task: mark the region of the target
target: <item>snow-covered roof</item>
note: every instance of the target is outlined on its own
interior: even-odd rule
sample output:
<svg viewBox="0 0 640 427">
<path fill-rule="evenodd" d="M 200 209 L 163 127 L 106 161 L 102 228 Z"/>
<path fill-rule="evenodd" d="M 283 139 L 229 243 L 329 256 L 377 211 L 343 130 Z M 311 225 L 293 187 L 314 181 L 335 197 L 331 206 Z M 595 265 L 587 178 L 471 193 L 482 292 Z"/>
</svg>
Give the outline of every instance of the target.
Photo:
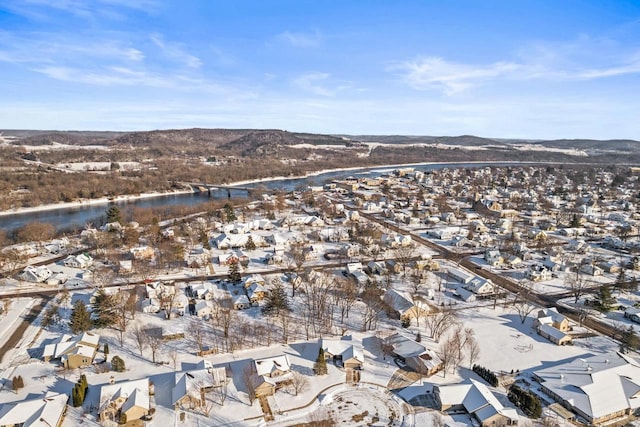
<svg viewBox="0 0 640 427">
<path fill-rule="evenodd" d="M 512 409 L 505 408 L 484 384 L 470 378 L 470 383 L 457 384 L 438 386 L 438 394 L 440 401 L 443 405 L 453 405 L 462 404 L 467 412 L 474 415 L 481 422 L 497 414 L 500 414 L 511 419 L 518 419 L 517 412 Z"/>
<path fill-rule="evenodd" d="M 333 356 L 342 356 L 342 360 L 355 359 L 362 363 L 364 362 L 364 357 L 362 348 L 354 343 L 351 339 L 347 340 L 341 339 L 321 339 L 321 346 L 325 352 Z"/>
<path fill-rule="evenodd" d="M 39 398 L 8 403 L 0 406 L 0 425 L 21 425 L 33 427 L 48 427 L 58 425 L 66 408 L 68 397 L 66 394 L 50 392 Z"/>
<path fill-rule="evenodd" d="M 640 366 L 636 360 L 619 353 L 610 353 L 601 355 L 575 359 L 570 362 L 536 371 L 535 375 L 543 380 L 542 385 L 592 419 L 596 419 L 612 413 L 628 409 L 635 409 L 640 407 Z"/>
<path fill-rule="evenodd" d="M 120 398 L 125 398 L 121 408 L 124 412 L 134 406 L 142 407 L 148 410 L 150 405 L 149 402 L 149 380 L 146 378 L 130 381 L 113 384 L 103 385 L 100 390 L 100 402 L 101 404 L 100 413 L 112 402 Z"/>
<path fill-rule="evenodd" d="M 268 377 L 273 371 L 277 370 L 285 372 L 290 370 L 291 366 L 287 355 L 285 353 L 284 355 L 272 357 L 268 358 L 258 359 L 254 361 L 256 369 L 256 373 L 261 376 L 267 375 Z"/>
<path fill-rule="evenodd" d="M 99 344 L 100 335 L 92 333 L 86 332 L 75 336 L 73 336 L 66 334 L 62 335 L 56 342 L 46 345 L 43 351 L 43 357 L 58 358 L 70 353 L 85 355 L 92 358 Z"/>
<path fill-rule="evenodd" d="M 389 336 L 386 340 L 386 344 L 393 346 L 393 352 L 399 356 L 405 358 L 419 356 L 425 352 L 426 348 L 412 339 L 405 336 L 399 333 L 394 334 Z"/>
<path fill-rule="evenodd" d="M 559 341 L 559 340 L 564 339 L 567 335 L 566 333 L 548 324 L 541 324 L 538 328 L 540 331 L 549 336 L 554 338 Z"/>
<path fill-rule="evenodd" d="M 393 309 L 402 315 L 410 310 L 414 307 L 414 303 L 411 301 L 411 297 L 407 293 L 398 291 L 394 289 L 390 289 L 385 292 L 383 299 L 386 303 L 390 305 Z"/>
<path fill-rule="evenodd" d="M 186 395 L 190 395 L 200 400 L 201 395 L 201 389 L 216 385 L 210 371 L 207 369 L 200 369 L 186 372 L 175 372 L 175 385 L 172 390 L 172 404 L 175 404 Z"/>
</svg>

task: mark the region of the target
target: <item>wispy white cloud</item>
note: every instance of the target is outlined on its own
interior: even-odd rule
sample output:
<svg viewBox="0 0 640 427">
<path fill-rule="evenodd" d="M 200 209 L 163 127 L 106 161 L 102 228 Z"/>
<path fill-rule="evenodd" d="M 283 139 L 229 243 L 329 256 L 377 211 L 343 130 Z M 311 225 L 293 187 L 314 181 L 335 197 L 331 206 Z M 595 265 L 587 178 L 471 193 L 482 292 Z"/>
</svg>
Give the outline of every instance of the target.
<svg viewBox="0 0 640 427">
<path fill-rule="evenodd" d="M 70 15 L 85 19 L 109 19 L 122 20 L 126 19 L 126 11 L 135 10 L 151 14 L 156 12 L 160 7 L 160 2 L 156 0 L 11 0 L 5 7 L 11 12 L 33 20 L 48 21 L 54 19 L 48 11 L 56 11 L 66 13 Z"/>
<path fill-rule="evenodd" d="M 165 55 L 184 64 L 186 66 L 192 68 L 197 68 L 201 67 L 202 63 L 201 59 L 196 56 L 191 54 L 186 51 L 184 45 L 181 43 L 169 42 L 165 41 L 163 36 L 157 32 L 150 35 L 150 39 L 156 46 L 162 50 Z"/>
<path fill-rule="evenodd" d="M 0 61 L 15 63 L 37 63 L 37 64 L 58 62 L 85 62 L 90 59 L 93 63 L 97 60 L 139 62 L 144 60 L 145 56 L 144 52 L 126 42 L 118 40 L 72 40 L 66 37 L 51 33 L 34 33 L 17 36 L 8 32 L 0 32 Z"/>
<path fill-rule="evenodd" d="M 351 87 L 349 84 L 335 85 L 332 87 L 328 84 L 332 74 L 321 72 L 312 72 L 299 76 L 293 80 L 293 84 L 299 88 L 315 95 L 326 97 L 332 97 L 341 91 L 342 91 Z"/>
<path fill-rule="evenodd" d="M 295 32 L 285 31 L 277 35 L 276 38 L 294 47 L 309 48 L 317 47 L 321 45 L 323 40 L 322 36 L 320 32 L 316 30 L 316 31 L 308 33 L 302 32 Z"/>
<path fill-rule="evenodd" d="M 449 96 L 478 86 L 497 82 L 538 80 L 561 81 L 587 81 L 640 73 L 640 49 L 633 51 L 619 46 L 611 40 L 594 40 L 582 35 L 576 41 L 554 44 L 535 44 L 522 48 L 513 59 L 485 64 L 453 62 L 439 57 L 422 57 L 393 64 L 387 71 L 397 72 L 409 87 L 419 90 L 440 90 Z"/>
<path fill-rule="evenodd" d="M 452 94 L 463 91 L 482 82 L 512 74 L 522 70 L 522 65 L 508 62 L 501 62 L 480 66 L 450 62 L 438 57 L 427 57 L 405 62 L 395 65 L 390 69 L 404 72 L 403 78 L 412 88 L 421 90 L 428 89 L 440 89 L 448 94 Z"/>
</svg>

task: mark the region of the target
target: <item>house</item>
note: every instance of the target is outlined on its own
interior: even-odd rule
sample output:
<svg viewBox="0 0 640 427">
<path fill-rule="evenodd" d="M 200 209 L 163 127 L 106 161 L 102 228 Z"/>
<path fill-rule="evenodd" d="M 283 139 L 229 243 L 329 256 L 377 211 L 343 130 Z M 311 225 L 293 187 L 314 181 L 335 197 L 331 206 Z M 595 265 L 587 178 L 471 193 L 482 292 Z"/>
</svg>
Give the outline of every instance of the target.
<svg viewBox="0 0 640 427">
<path fill-rule="evenodd" d="M 507 257 L 506 262 L 509 266 L 510 267 L 515 267 L 521 264 L 522 264 L 523 259 L 516 255 L 514 255 L 512 254 Z"/>
<path fill-rule="evenodd" d="M 346 369 L 354 369 L 363 370 L 364 356 L 361 346 L 356 345 L 353 341 L 351 337 L 343 337 L 343 339 L 320 339 L 320 345 L 324 351 L 325 359 L 332 359 L 334 363 L 342 365 Z"/>
<path fill-rule="evenodd" d="M 100 421 L 118 421 L 124 418 L 127 422 L 138 419 L 148 414 L 150 409 L 150 384 L 148 378 L 136 380 L 112 384 L 103 385 L 100 390 L 100 398 L 99 417 Z"/>
<path fill-rule="evenodd" d="M 584 239 L 571 239 L 567 245 L 569 249 L 574 251 L 578 253 L 584 253 L 588 252 L 589 248 L 589 246 Z"/>
<path fill-rule="evenodd" d="M 371 274 L 382 275 L 386 274 L 386 268 L 384 263 L 379 261 L 371 261 L 367 264 L 367 268 Z"/>
<path fill-rule="evenodd" d="M 484 257 L 485 261 L 490 265 L 495 267 L 499 266 L 503 264 L 504 260 L 499 251 L 494 249 L 487 249 L 485 252 Z"/>
<path fill-rule="evenodd" d="M 472 302 L 477 300 L 477 299 L 476 295 L 472 292 L 468 290 L 463 287 L 459 287 L 453 291 L 453 294 L 461 299 L 466 302 Z"/>
<path fill-rule="evenodd" d="M 525 277 L 529 280 L 536 282 L 544 281 L 552 279 L 552 273 L 545 267 L 541 265 L 533 265 L 525 271 Z"/>
<path fill-rule="evenodd" d="M 640 408 L 640 365 L 635 359 L 620 353 L 615 352 L 575 359 L 571 361 L 536 371 L 533 376 L 540 384 L 542 392 L 585 419 L 589 425 L 602 425 L 607 422 L 616 419 L 622 420 L 636 411 Z"/>
<path fill-rule="evenodd" d="M 69 246 L 69 240 L 65 237 L 64 237 L 60 239 L 55 239 L 53 240 L 49 243 L 44 246 L 45 250 L 51 254 L 58 254 Z"/>
<path fill-rule="evenodd" d="M 49 391 L 45 395 L 41 397 L 1 404 L 0 408 L 0 426 L 58 427 L 62 425 L 67 406 L 68 395 Z"/>
<path fill-rule="evenodd" d="M 148 246 L 137 246 L 139 247 L 134 247 L 129 250 L 133 258 L 137 260 L 149 260 L 153 258 L 155 253 L 154 249 Z"/>
<path fill-rule="evenodd" d="M 440 228 L 431 229 L 427 231 L 427 235 L 434 238 L 445 241 L 451 240 L 456 234 L 461 234 L 465 231 L 459 227 L 444 227 Z"/>
<path fill-rule="evenodd" d="M 478 296 L 482 296 L 493 295 L 495 287 L 491 281 L 478 276 L 474 276 L 472 280 L 464 285 L 465 288 Z"/>
<path fill-rule="evenodd" d="M 65 274 L 61 272 L 57 272 L 48 278 L 45 282 L 47 285 L 54 286 L 64 284 L 68 280 L 68 276 Z"/>
<path fill-rule="evenodd" d="M 226 381 L 226 372 L 224 367 L 220 368 L 204 367 L 206 365 L 201 362 L 198 366 L 199 369 L 188 371 L 175 373 L 174 382 L 174 386 L 172 389 L 172 403 L 175 409 L 193 409 L 201 407 L 205 404 L 205 393 L 216 387 L 222 386 Z"/>
<path fill-rule="evenodd" d="M 210 301 L 200 300 L 195 304 L 194 311 L 196 315 L 197 316 L 202 318 L 205 317 L 211 316 L 213 312 L 213 306 L 211 302 Z"/>
<path fill-rule="evenodd" d="M 545 324 L 550 325 L 559 330 L 563 332 L 566 332 L 570 330 L 569 322 L 567 318 L 559 313 L 555 307 L 539 310 L 537 314 L 537 318 L 534 323 L 535 328 L 539 325 Z"/>
<path fill-rule="evenodd" d="M 353 263 L 347 263 L 346 268 L 346 272 L 348 275 L 352 275 L 357 271 L 362 271 L 363 269 L 363 265 L 359 262 L 355 262 Z"/>
<path fill-rule="evenodd" d="M 481 426 L 512 425 L 518 425 L 519 418 L 515 408 L 505 408 L 489 389 L 483 384 L 470 378 L 468 383 L 445 385 L 434 385 L 433 390 L 435 399 L 440 410 L 455 413 L 466 412 L 476 420 Z"/>
<path fill-rule="evenodd" d="M 291 366 L 287 355 L 285 355 L 254 360 L 254 368 L 255 372 L 251 379 L 256 397 L 272 396 L 277 389 L 290 381 Z"/>
<path fill-rule="evenodd" d="M 556 328 L 549 324 L 539 324 L 536 329 L 539 335 L 560 346 L 570 344 L 572 343 L 572 337 L 566 333 Z"/>
<path fill-rule="evenodd" d="M 444 365 L 441 359 L 437 355 L 435 349 L 435 343 L 425 339 L 420 343 L 401 333 L 395 333 L 384 339 L 384 345 L 392 354 L 403 362 L 411 369 L 428 377 L 444 369 Z M 429 349 L 425 344 L 431 344 Z"/>
<path fill-rule="evenodd" d="M 281 376 L 290 372 L 291 366 L 288 356 L 283 354 L 284 355 L 254 360 L 255 371 L 257 375 L 264 376 L 271 378 L 275 378 Z"/>
<path fill-rule="evenodd" d="M 464 284 L 470 283 L 474 278 L 476 276 L 467 271 L 460 269 L 449 267 L 447 271 L 448 277 L 461 283 Z"/>
<path fill-rule="evenodd" d="M 471 240 L 464 236 L 460 235 L 456 235 L 451 239 L 450 244 L 453 246 L 460 248 L 477 248 L 479 245 L 479 243 L 475 241 Z"/>
<path fill-rule="evenodd" d="M 255 305 L 266 297 L 268 293 L 264 286 L 259 284 L 255 283 L 249 286 L 246 290 L 247 296 L 252 304 Z"/>
<path fill-rule="evenodd" d="M 218 261 L 220 265 L 229 265 L 240 262 L 239 261 L 239 259 L 236 253 L 232 252 L 227 253 L 219 255 L 218 257 Z"/>
<path fill-rule="evenodd" d="M 55 342 L 45 345 L 42 353 L 44 362 L 48 362 L 52 359 L 60 359 L 63 365 L 67 368 L 74 369 L 91 365 L 98 349 L 100 336 L 93 333 L 85 332 L 75 336 L 63 335 Z"/>
<path fill-rule="evenodd" d="M 26 281 L 34 283 L 40 283 L 44 282 L 51 277 L 53 273 L 45 266 L 40 266 L 36 267 L 32 266 L 27 266 L 24 270 L 19 276 L 20 280 Z"/>
<path fill-rule="evenodd" d="M 242 284 L 244 288 L 248 288 L 254 284 L 258 284 L 263 286 L 267 283 L 266 282 L 263 276 L 259 274 L 252 274 L 248 276 L 245 276 L 242 280 Z"/>
<path fill-rule="evenodd" d="M 93 258 L 88 254 L 81 254 L 77 255 L 69 255 L 64 261 L 63 259 L 63 264 L 67 267 L 86 269 L 93 264 Z"/>
<path fill-rule="evenodd" d="M 401 263 L 397 262 L 396 260 L 390 259 L 389 260 L 385 260 L 385 268 L 387 272 L 391 272 L 397 274 L 401 272 L 402 271 L 402 267 Z"/>
<path fill-rule="evenodd" d="M 427 314 L 430 310 L 429 304 L 418 298 L 412 298 L 409 294 L 393 289 L 388 289 L 383 296 L 384 302 L 388 304 L 394 312 L 398 315 L 400 319 L 410 319 L 419 317 Z"/>
<path fill-rule="evenodd" d="M 248 297 L 244 294 L 239 294 L 241 295 L 233 296 L 233 303 L 234 309 L 238 310 L 247 309 L 251 307 L 251 303 Z"/>
</svg>

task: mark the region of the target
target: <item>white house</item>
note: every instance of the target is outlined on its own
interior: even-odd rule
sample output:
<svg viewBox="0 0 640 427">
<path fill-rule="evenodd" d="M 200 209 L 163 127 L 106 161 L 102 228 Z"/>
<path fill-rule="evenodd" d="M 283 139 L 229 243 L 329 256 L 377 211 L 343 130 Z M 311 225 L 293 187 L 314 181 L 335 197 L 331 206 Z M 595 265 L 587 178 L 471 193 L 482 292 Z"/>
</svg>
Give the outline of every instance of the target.
<svg viewBox="0 0 640 427">
<path fill-rule="evenodd" d="M 68 395 L 63 393 L 57 393 L 49 391 L 43 397 L 32 398 L 28 400 L 21 400 L 4 404 L 0 406 L 0 426 L 19 426 L 42 427 L 61 426 L 67 406 Z"/>
<path fill-rule="evenodd" d="M 200 300 L 195 305 L 195 312 L 196 316 L 200 317 L 204 317 L 211 316 L 213 312 L 213 306 L 211 302 L 210 301 Z"/>
<path fill-rule="evenodd" d="M 539 381 L 542 391 L 553 399 L 580 415 L 591 425 L 600 425 L 611 420 L 628 416 L 640 408 L 640 363 L 629 356 L 616 352 L 575 359 L 565 363 L 539 370 L 534 373 L 534 378 Z"/>
<path fill-rule="evenodd" d="M 93 258 L 88 254 L 81 254 L 77 255 L 69 255 L 63 262 L 66 267 L 78 268 L 85 269 L 89 267 L 93 264 Z"/>
<path fill-rule="evenodd" d="M 150 384 L 147 378 L 137 380 L 129 381 L 113 384 L 103 385 L 100 389 L 100 399 L 99 416 L 101 421 L 111 420 L 118 421 L 117 414 L 125 414 L 127 421 L 138 419 L 149 413 L 150 407 L 150 401 L 149 392 Z"/>
<path fill-rule="evenodd" d="M 40 266 L 36 267 L 32 266 L 27 266 L 24 270 L 19 276 L 20 280 L 26 281 L 34 283 L 40 283 L 45 282 L 48 278 L 52 276 L 52 272 L 48 268 L 44 266 Z"/>
<path fill-rule="evenodd" d="M 471 281 L 465 284 L 465 288 L 477 295 L 489 295 L 493 294 L 495 289 L 493 284 L 490 280 L 477 276 L 475 276 Z"/>
</svg>

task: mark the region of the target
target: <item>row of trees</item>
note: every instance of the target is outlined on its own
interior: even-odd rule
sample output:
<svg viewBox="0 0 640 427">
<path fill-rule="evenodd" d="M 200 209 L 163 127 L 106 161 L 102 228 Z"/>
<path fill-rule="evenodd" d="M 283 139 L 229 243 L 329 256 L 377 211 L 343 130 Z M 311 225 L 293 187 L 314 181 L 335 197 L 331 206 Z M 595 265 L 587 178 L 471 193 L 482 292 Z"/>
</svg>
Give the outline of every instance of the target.
<svg viewBox="0 0 640 427">
<path fill-rule="evenodd" d="M 539 398 L 535 394 L 524 390 L 515 384 L 510 387 L 507 397 L 512 403 L 521 409 L 528 417 L 536 419 L 540 418 L 542 414 L 542 406 Z"/>
<path fill-rule="evenodd" d="M 491 385 L 495 387 L 499 386 L 499 381 L 497 376 L 489 369 L 479 365 L 473 365 L 472 370 Z"/>
</svg>

